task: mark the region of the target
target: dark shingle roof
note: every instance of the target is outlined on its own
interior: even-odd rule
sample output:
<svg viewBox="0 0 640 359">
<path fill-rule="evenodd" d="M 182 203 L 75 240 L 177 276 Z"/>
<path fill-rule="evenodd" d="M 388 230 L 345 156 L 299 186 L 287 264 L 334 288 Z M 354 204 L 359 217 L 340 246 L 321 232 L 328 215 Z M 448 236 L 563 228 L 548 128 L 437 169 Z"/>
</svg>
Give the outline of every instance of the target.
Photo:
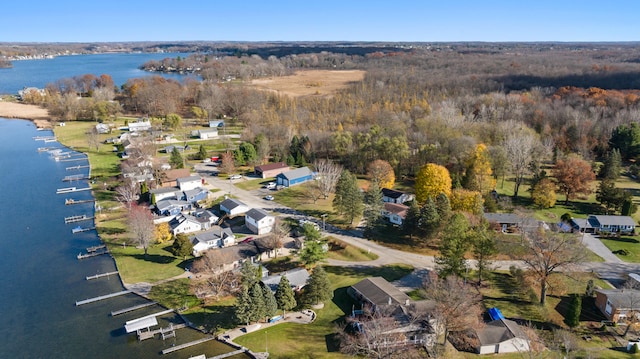
<svg viewBox="0 0 640 359">
<path fill-rule="evenodd" d="M 374 305 L 381 306 L 392 304 L 396 304 L 405 305 L 410 301 L 410 297 L 405 294 L 383 278 L 381 277 L 371 277 L 362 280 L 351 287 L 354 289 Z"/>
<path fill-rule="evenodd" d="M 608 300 L 615 308 L 624 310 L 627 309 L 636 310 L 640 309 L 640 290 L 629 289 L 619 290 L 621 289 L 603 290 L 599 289 L 595 291 L 601 293 L 606 296 Z"/>
<path fill-rule="evenodd" d="M 225 199 L 222 203 L 221 201 L 220 206 L 222 206 L 230 210 L 240 206 L 246 206 L 246 205 L 238 200 L 231 198 L 227 198 L 229 199 Z"/>
<path fill-rule="evenodd" d="M 401 197 L 404 193 L 400 191 L 395 190 L 386 188 L 382 188 L 382 192 L 383 196 L 390 198 L 396 199 Z"/>
<path fill-rule="evenodd" d="M 588 219 L 591 224 L 595 227 L 606 225 L 623 226 L 635 226 L 636 224 L 632 217 L 626 216 L 604 215 L 591 215 Z"/>
<path fill-rule="evenodd" d="M 279 285 L 282 276 L 286 276 L 292 288 L 301 288 L 306 285 L 307 281 L 310 276 L 308 272 L 305 268 L 296 268 L 291 270 L 274 275 L 272 275 L 262 279 L 262 282 L 269 287 L 272 291 L 276 291 Z"/>
<path fill-rule="evenodd" d="M 481 345 L 497 344 L 517 337 L 518 338 L 528 339 L 516 322 L 506 319 L 499 319 L 487 323 L 485 327 L 477 333 Z"/>
<path fill-rule="evenodd" d="M 261 209 L 252 208 L 244 214 L 247 216 L 254 219 L 254 220 L 259 221 L 264 218 L 270 215 L 265 211 Z"/>
</svg>

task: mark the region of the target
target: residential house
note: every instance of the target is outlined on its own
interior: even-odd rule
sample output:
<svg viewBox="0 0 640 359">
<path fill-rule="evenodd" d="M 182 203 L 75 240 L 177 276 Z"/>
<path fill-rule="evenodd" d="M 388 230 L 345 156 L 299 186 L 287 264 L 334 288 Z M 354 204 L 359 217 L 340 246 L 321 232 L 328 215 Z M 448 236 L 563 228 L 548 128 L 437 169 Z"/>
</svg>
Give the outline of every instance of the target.
<svg viewBox="0 0 640 359">
<path fill-rule="evenodd" d="M 522 218 L 516 214 L 510 213 L 484 213 L 483 215 L 486 220 L 491 224 L 500 229 L 503 233 L 516 231 L 519 230 L 520 226 L 522 222 Z"/>
<path fill-rule="evenodd" d="M 177 178 L 176 182 L 181 191 L 185 191 L 194 189 L 202 186 L 203 182 L 203 179 L 199 176 L 187 176 L 189 177 L 185 177 Z"/>
<path fill-rule="evenodd" d="M 210 129 L 206 129 L 196 130 L 192 131 L 191 135 L 200 139 L 208 139 L 217 138 L 218 136 L 218 129 L 216 128 L 208 128 Z"/>
<path fill-rule="evenodd" d="M 275 163 L 271 163 L 263 165 L 255 166 L 254 171 L 256 175 L 261 178 L 266 178 L 275 177 L 280 174 L 286 172 L 290 171 L 290 167 L 286 163 L 282 162 L 277 162 Z"/>
<path fill-rule="evenodd" d="M 258 248 L 252 243 L 240 243 L 236 245 L 225 246 L 215 249 L 211 248 L 219 254 L 218 258 L 219 258 L 224 262 L 220 264 L 219 271 L 226 271 L 238 269 L 244 261 L 249 260 L 253 262 L 260 255 Z"/>
<path fill-rule="evenodd" d="M 215 226 L 204 232 L 198 233 L 190 237 L 190 239 L 193 245 L 193 255 L 197 257 L 201 255 L 205 251 L 214 248 L 228 247 L 235 244 L 235 237 L 230 228 L 223 228 L 219 226 Z"/>
<path fill-rule="evenodd" d="M 516 352 L 525 353 L 529 351 L 530 345 L 530 341 L 528 337 L 516 322 L 503 318 L 499 318 L 488 323 L 481 329 L 476 332 L 478 338 L 479 344 L 476 348 L 477 354 L 487 354 L 510 353 Z"/>
<path fill-rule="evenodd" d="M 208 198 L 209 191 L 207 189 L 200 187 L 198 187 L 193 189 L 184 191 L 184 200 L 191 203 L 196 203 L 200 201 L 205 200 Z"/>
<path fill-rule="evenodd" d="M 247 205 L 240 201 L 232 198 L 228 198 L 220 203 L 220 211 L 225 213 L 229 216 L 234 216 L 245 213 L 250 209 Z"/>
<path fill-rule="evenodd" d="M 412 194 L 408 194 L 400 191 L 386 188 L 382 188 L 381 190 L 383 197 L 383 202 L 403 204 L 412 200 L 416 197 Z"/>
<path fill-rule="evenodd" d="M 105 134 L 110 133 L 111 129 L 109 125 L 108 124 L 100 123 L 95 126 L 95 127 L 98 134 Z"/>
<path fill-rule="evenodd" d="M 286 276 L 287 280 L 289 281 L 290 285 L 294 291 L 299 291 L 306 285 L 308 280 L 310 276 L 309 272 L 304 268 L 297 268 L 274 275 L 271 275 L 266 277 L 261 280 L 261 282 L 270 288 L 272 292 L 276 291 L 283 276 Z"/>
<path fill-rule="evenodd" d="M 219 217 L 216 215 L 211 211 L 206 209 L 200 208 L 190 214 L 193 216 L 199 221 L 202 223 L 203 228 L 208 229 L 209 229 L 210 226 L 215 224 L 219 222 Z"/>
<path fill-rule="evenodd" d="M 591 226 L 595 229 L 595 233 L 610 233 L 633 234 L 635 231 L 636 224 L 632 217 L 626 216 L 604 215 L 589 215 L 587 220 Z"/>
<path fill-rule="evenodd" d="M 275 221 L 275 217 L 269 214 L 265 211 L 261 209 L 252 208 L 245 213 L 245 224 L 248 229 L 255 234 L 261 235 L 272 231 Z"/>
<path fill-rule="evenodd" d="M 398 225 L 402 225 L 405 219 L 408 212 L 409 207 L 405 205 L 392 202 L 385 202 L 382 210 L 381 211 L 383 217 L 387 218 L 390 223 Z"/>
<path fill-rule="evenodd" d="M 189 169 L 169 169 L 164 171 L 160 178 L 161 182 L 160 187 L 178 187 L 177 179 L 184 177 L 189 177 L 190 173 Z"/>
<path fill-rule="evenodd" d="M 640 317 L 640 290 L 632 289 L 613 289 L 609 290 L 599 289 L 595 289 L 596 296 L 595 303 L 597 308 L 602 312 L 609 321 L 617 322 L 624 319 L 630 314 L 634 314 L 638 317 Z"/>
<path fill-rule="evenodd" d="M 130 122 L 128 125 L 128 129 L 130 132 L 134 132 L 149 131 L 151 128 L 151 124 L 149 120 L 145 120 L 139 119 L 138 121 L 134 122 Z"/>
<path fill-rule="evenodd" d="M 158 215 L 165 216 L 177 215 L 184 211 L 191 209 L 192 205 L 188 202 L 180 200 L 164 199 L 166 200 L 157 201 L 155 205 L 155 210 Z"/>
<path fill-rule="evenodd" d="M 209 123 L 209 127 L 212 128 L 218 128 L 226 126 L 224 120 L 210 120 Z"/>
<path fill-rule="evenodd" d="M 364 279 L 348 288 L 347 293 L 362 304 L 370 307 L 375 310 L 389 306 L 398 306 L 396 305 L 407 306 L 412 302 L 409 296 L 381 277 L 371 277 Z"/>
<path fill-rule="evenodd" d="M 163 200 L 169 199 L 178 200 L 178 198 L 182 196 L 182 194 L 177 188 L 173 187 L 171 188 L 156 188 L 149 191 L 152 201 L 152 203 L 156 203 Z"/>
<path fill-rule="evenodd" d="M 288 187 L 300 184 L 309 181 L 313 179 L 313 174 L 308 167 L 303 167 L 278 174 L 276 178 L 277 185 Z"/>
<path fill-rule="evenodd" d="M 184 152 L 185 148 L 184 146 L 174 145 L 170 145 L 165 147 L 161 150 L 165 153 L 172 153 L 175 147 L 179 152 Z"/>
<path fill-rule="evenodd" d="M 169 223 L 171 233 L 175 235 L 181 233 L 190 233 L 204 230 L 203 226 L 201 221 L 194 217 L 190 215 L 186 214 L 177 214 Z"/>
</svg>

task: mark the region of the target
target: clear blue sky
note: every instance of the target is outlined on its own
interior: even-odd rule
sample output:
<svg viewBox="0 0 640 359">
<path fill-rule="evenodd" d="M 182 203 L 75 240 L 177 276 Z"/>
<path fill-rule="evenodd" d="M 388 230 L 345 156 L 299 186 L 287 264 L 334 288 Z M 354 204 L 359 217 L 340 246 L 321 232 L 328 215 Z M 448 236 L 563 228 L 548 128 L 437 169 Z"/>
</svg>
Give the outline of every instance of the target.
<svg viewBox="0 0 640 359">
<path fill-rule="evenodd" d="M 632 0 L 595 1 L 591 0 L 392 0 L 327 0 L 315 1 L 295 0 L 176 0 L 172 1 L 124 0 L 6 0 L 0 6 L 0 42 L 71 42 L 227 40 L 232 41 L 470 41 L 640 41 L 640 1 Z"/>
</svg>

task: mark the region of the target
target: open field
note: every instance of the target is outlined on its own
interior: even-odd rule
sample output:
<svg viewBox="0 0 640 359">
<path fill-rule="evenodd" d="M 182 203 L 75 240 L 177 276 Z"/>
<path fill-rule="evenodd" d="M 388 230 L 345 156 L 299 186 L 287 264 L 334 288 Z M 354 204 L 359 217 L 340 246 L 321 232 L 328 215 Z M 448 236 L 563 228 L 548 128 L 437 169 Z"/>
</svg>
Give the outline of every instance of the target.
<svg viewBox="0 0 640 359">
<path fill-rule="evenodd" d="M 294 75 L 252 80 L 251 85 L 256 88 L 263 90 L 277 92 L 275 93 L 296 97 L 314 95 L 325 96 L 333 94 L 336 91 L 346 87 L 352 83 L 363 80 L 366 71 L 356 70 L 343 71 L 321 70 L 307 70 L 305 71 L 298 71 Z"/>
<path fill-rule="evenodd" d="M 11 102 L 0 100 L 0 117 L 13 118 L 26 119 L 33 120 L 38 128 L 50 128 L 51 126 L 49 120 L 50 118 L 47 110 L 36 105 L 28 105 L 15 102 Z"/>
</svg>

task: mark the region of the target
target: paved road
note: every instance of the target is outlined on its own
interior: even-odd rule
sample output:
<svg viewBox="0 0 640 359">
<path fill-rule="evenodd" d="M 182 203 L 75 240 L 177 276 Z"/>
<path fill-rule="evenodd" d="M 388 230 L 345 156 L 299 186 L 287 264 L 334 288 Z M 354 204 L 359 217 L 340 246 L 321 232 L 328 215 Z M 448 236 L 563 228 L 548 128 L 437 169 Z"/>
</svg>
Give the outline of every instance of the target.
<svg viewBox="0 0 640 359">
<path fill-rule="evenodd" d="M 419 269 L 433 269 L 435 265 L 434 257 L 401 251 L 385 247 L 377 243 L 361 238 L 360 231 L 344 231 L 326 224 L 327 233 L 347 243 L 371 252 L 379 256 L 377 260 L 362 262 L 349 262 L 334 260 L 328 260 L 328 264 L 350 267 L 367 267 L 401 263 L 408 264 Z M 267 201 L 262 198 L 272 192 L 266 189 L 246 191 L 237 187 L 233 184 L 247 179 L 233 180 L 224 179 L 211 175 L 218 169 L 208 164 L 200 164 L 196 166 L 196 171 L 205 178 L 210 188 L 218 188 L 222 191 L 215 192 L 218 196 L 230 194 L 252 207 L 259 208 L 298 218 L 306 218 L 304 214 L 279 204 L 273 201 Z M 596 272 L 604 279 L 608 280 L 615 284 L 620 283 L 625 277 L 627 273 L 633 272 L 640 273 L 640 264 L 628 263 L 621 260 L 616 256 L 597 238 L 589 234 L 585 234 L 582 238 L 584 245 L 589 249 L 604 259 L 605 263 L 595 262 L 582 263 L 574 267 L 577 271 Z M 495 261 L 491 264 L 498 269 L 507 270 L 512 266 L 525 267 L 521 261 Z M 307 218 L 317 223 L 322 225 L 321 219 L 313 218 Z M 471 268 L 475 267 L 475 262 L 470 260 L 469 264 Z"/>
</svg>

